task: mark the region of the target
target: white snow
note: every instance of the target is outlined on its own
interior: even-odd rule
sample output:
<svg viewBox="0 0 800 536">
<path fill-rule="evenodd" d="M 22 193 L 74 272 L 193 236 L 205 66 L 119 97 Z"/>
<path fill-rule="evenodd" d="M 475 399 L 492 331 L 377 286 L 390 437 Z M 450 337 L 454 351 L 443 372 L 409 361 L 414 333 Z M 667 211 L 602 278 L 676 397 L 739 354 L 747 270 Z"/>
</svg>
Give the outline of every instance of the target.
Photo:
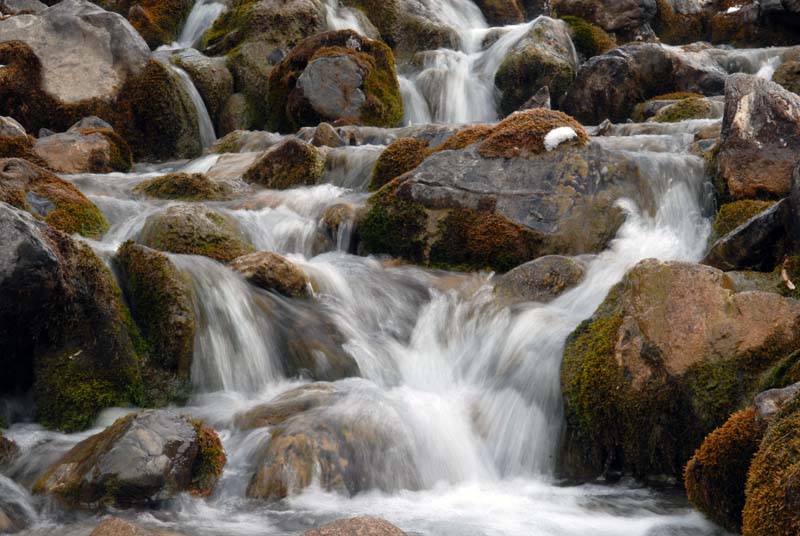
<svg viewBox="0 0 800 536">
<path fill-rule="evenodd" d="M 544 139 L 544 144 L 545 148 L 548 152 L 554 149 L 564 142 L 577 138 L 578 136 L 574 129 L 570 127 L 558 127 L 548 132 Z"/>
<path fill-rule="evenodd" d="M 742 6 L 734 6 L 727 9 L 726 14 L 730 14 L 735 13 L 742 9 Z"/>
</svg>

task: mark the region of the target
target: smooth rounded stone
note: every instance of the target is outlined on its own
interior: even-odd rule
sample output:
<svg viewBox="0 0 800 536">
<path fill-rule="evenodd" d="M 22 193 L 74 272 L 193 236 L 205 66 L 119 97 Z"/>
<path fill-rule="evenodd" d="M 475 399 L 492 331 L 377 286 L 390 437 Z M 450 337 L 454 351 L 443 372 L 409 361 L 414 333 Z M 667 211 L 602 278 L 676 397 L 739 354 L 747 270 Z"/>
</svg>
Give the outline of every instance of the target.
<svg viewBox="0 0 800 536">
<path fill-rule="evenodd" d="M 725 90 L 725 113 L 723 118 L 722 135 L 717 156 L 717 165 L 719 176 L 724 182 L 731 197 L 737 199 L 763 196 L 778 197 L 789 194 L 792 172 L 797 160 L 797 154 L 800 149 L 800 96 L 784 89 L 773 82 L 752 75 L 736 74 L 729 77 Z"/>
<path fill-rule="evenodd" d="M 234 93 L 226 100 L 220 113 L 218 121 L 219 135 L 223 137 L 233 132 L 250 128 L 252 124 L 251 112 L 246 95 L 242 93 Z M 212 152 L 216 152 L 213 145 Z M 218 139 L 215 146 L 219 143 Z"/>
<path fill-rule="evenodd" d="M 111 171 L 111 145 L 106 137 L 98 133 L 94 133 L 86 135 L 76 132 L 69 132 L 65 133 L 55 134 L 37 140 L 33 147 L 34 153 L 46 163 L 49 169 L 61 173 L 103 173 Z"/>
<path fill-rule="evenodd" d="M 48 6 L 38 0 L 0 0 L 0 13 L 7 15 L 34 14 L 37 14 L 46 9 Z"/>
<path fill-rule="evenodd" d="M 524 302 L 529 301 L 547 303 L 578 283 L 582 279 L 585 269 L 581 263 L 571 258 L 553 255 L 543 257 L 519 266 L 499 278 L 494 285 L 494 292 L 496 296 L 507 302 Z"/>
<path fill-rule="evenodd" d="M 141 244 L 157 250 L 175 253 L 206 256 L 221 262 L 227 262 L 253 251 L 252 245 L 248 244 L 245 237 L 234 220 L 202 205 L 176 205 L 149 217 L 140 233 L 137 241 Z"/>
<path fill-rule="evenodd" d="M 321 180 L 325 170 L 325 158 L 322 152 L 312 145 L 295 138 L 291 137 L 269 149 L 244 173 L 243 178 L 247 183 L 254 183 L 266 188 L 282 190 L 304 185 L 308 186 L 316 184 Z"/>
<path fill-rule="evenodd" d="M 115 97 L 126 80 L 142 71 L 150 56 L 150 49 L 134 28 L 120 15 L 108 12 L 86 0 L 64 0 L 35 15 L 19 15 L 0 21 L 0 35 L 4 41 L 20 40 L 29 45 L 40 59 L 43 66 L 43 86 L 46 91 L 65 103 L 75 103 L 82 100 L 96 98 L 110 99 Z M 80 58 L 80 74 L 76 75 L 76 58 Z"/>
<path fill-rule="evenodd" d="M 223 187 L 228 188 L 234 192 L 250 191 L 252 187 L 242 180 L 243 175 L 249 170 L 261 155 L 257 152 L 246 152 L 237 154 L 222 154 L 217 161 L 204 175 L 211 181 Z"/>
<path fill-rule="evenodd" d="M 0 367 L 4 372 L 0 377 L 0 396 L 32 388 L 37 406 L 37 419 L 43 426 L 73 432 L 88 427 L 102 408 L 112 405 L 128 405 L 130 389 L 139 381 L 139 361 L 125 317 L 126 311 L 118 286 L 111 273 L 89 247 L 37 220 L 27 213 L 0 202 Z M 49 342 L 47 348 L 31 345 L 36 340 Z"/>
<path fill-rule="evenodd" d="M 184 536 L 183 534 L 171 531 L 147 530 L 132 523 L 118 518 L 111 517 L 106 519 L 102 522 L 91 532 L 89 536 Z"/>
<path fill-rule="evenodd" d="M 358 117 L 362 106 L 366 101 L 366 97 L 361 88 L 364 82 L 364 70 L 355 59 L 348 56 L 338 56 L 336 57 L 323 57 L 311 61 L 302 72 L 297 81 L 297 88 L 300 89 L 312 108 L 323 117 L 333 119 Z"/>
<path fill-rule="evenodd" d="M 364 516 L 352 518 L 337 520 L 317 528 L 304 532 L 302 536 L 405 536 L 406 533 L 386 520 L 374 517 Z"/>
<path fill-rule="evenodd" d="M 782 408 L 787 403 L 796 397 L 798 392 L 800 392 L 800 382 L 798 382 L 783 388 L 773 389 L 759 393 L 755 398 L 754 402 L 757 412 L 758 419 L 765 421 L 771 420 Z"/>
<path fill-rule="evenodd" d="M 0 138 L 7 137 L 11 138 L 28 136 L 25 129 L 21 124 L 11 117 L 0 116 Z"/>
<path fill-rule="evenodd" d="M 345 145 L 344 141 L 330 124 L 326 122 L 323 122 L 318 125 L 314 131 L 314 135 L 310 141 L 311 144 L 317 147 L 327 146 L 333 148 L 341 147 Z"/>
<path fill-rule="evenodd" d="M 785 239 L 788 233 L 791 208 L 789 199 L 783 199 L 761 212 L 716 241 L 703 259 L 702 263 L 724 270 L 747 270 L 770 271 L 789 253 Z"/>
<path fill-rule="evenodd" d="M 196 487 L 202 483 L 213 488 L 221 469 L 210 482 L 203 481 L 205 468 L 203 461 L 209 448 L 222 449 L 214 433 L 216 445 L 207 445 L 200 439 L 205 429 L 187 419 L 166 410 L 146 410 L 122 418 L 103 431 L 78 443 L 40 477 L 34 486 L 35 493 L 52 495 L 67 506 L 88 507 L 101 503 L 123 508 L 157 503 L 185 491 L 202 492 Z"/>
<path fill-rule="evenodd" d="M 310 281 L 302 270 L 282 256 L 269 252 L 257 252 L 237 258 L 230 263 L 231 268 L 242 275 L 251 283 L 265 290 L 272 291 L 285 296 L 295 298 L 305 298 L 310 296 Z"/>
<path fill-rule="evenodd" d="M 322 219 L 322 225 L 330 237 L 334 239 L 337 237 L 340 229 L 344 224 L 351 223 L 357 227 L 358 212 L 357 208 L 353 205 L 345 203 L 338 203 L 327 208 L 324 213 Z"/>
<path fill-rule="evenodd" d="M 220 201 L 232 198 L 234 193 L 232 187 L 224 181 L 212 179 L 208 175 L 200 173 L 172 173 L 141 182 L 133 189 L 134 193 L 144 195 L 158 199 L 190 201 Z"/>
<path fill-rule="evenodd" d="M 800 337 L 795 326 L 800 319 L 800 302 L 773 292 L 733 291 L 724 272 L 701 264 L 646 260 L 637 264 L 609 294 L 596 312 L 567 339 L 561 373 L 561 383 L 565 399 L 566 433 L 563 467 L 567 475 L 588 477 L 599 474 L 670 475 L 680 479 L 686 462 L 709 433 L 726 422 L 731 413 L 751 402 L 751 394 L 762 384 L 763 378 L 795 351 Z"/>
<path fill-rule="evenodd" d="M 77 132 L 79 133 L 84 130 L 107 130 L 114 131 L 113 126 L 101 118 L 94 116 L 89 116 L 82 119 L 69 128 L 68 132 Z"/>
<path fill-rule="evenodd" d="M 293 389 L 277 397 L 266 404 L 262 404 L 234 416 L 234 424 L 241 430 L 248 430 L 278 425 L 297 414 L 317 408 L 329 407 L 333 402 L 342 398 L 344 394 L 335 384 L 324 382 L 317 382 L 299 388 Z"/>
<path fill-rule="evenodd" d="M 499 67 L 495 79 L 495 84 L 502 93 L 500 107 L 503 114 L 509 114 L 518 109 L 532 97 L 539 88 L 547 87 L 549 94 L 554 96 L 557 100 L 565 93 L 573 81 L 578 65 L 568 27 L 565 22 L 547 17 L 539 17 L 533 23 L 527 35 L 514 45 Z"/>
<path fill-rule="evenodd" d="M 73 185 L 50 172 L 23 159 L 0 159 L 0 200 L 26 211 L 35 217 L 62 231 L 70 234 L 77 233 L 96 239 L 108 229 L 108 223 L 98 208 Z"/>
<path fill-rule="evenodd" d="M 234 130 L 218 140 L 210 149 L 210 153 L 247 153 L 262 152 L 276 145 L 287 138 L 280 134 L 261 131 Z"/>
</svg>

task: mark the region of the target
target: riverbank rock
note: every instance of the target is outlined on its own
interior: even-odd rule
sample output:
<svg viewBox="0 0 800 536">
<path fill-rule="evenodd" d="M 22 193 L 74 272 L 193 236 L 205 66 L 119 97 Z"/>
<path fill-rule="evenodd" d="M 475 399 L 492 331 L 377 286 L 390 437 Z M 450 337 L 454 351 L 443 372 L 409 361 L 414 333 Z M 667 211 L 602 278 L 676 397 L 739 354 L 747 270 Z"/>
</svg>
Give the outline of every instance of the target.
<svg viewBox="0 0 800 536">
<path fill-rule="evenodd" d="M 378 518 L 365 516 L 346 519 L 337 520 L 317 528 L 304 532 L 302 536 L 405 536 L 405 532 L 385 520 Z"/>
<path fill-rule="evenodd" d="M 534 21 L 527 35 L 520 40 L 508 53 L 497 71 L 495 78 L 495 85 L 502 93 L 500 111 L 506 115 L 516 111 L 525 103 L 542 87 L 547 87 L 556 103 L 567 90 L 573 81 L 578 67 L 568 26 L 565 22 L 547 17 L 540 17 Z"/>
<path fill-rule="evenodd" d="M 206 256 L 224 263 L 253 251 L 252 246 L 247 243 L 245 237 L 233 220 L 212 209 L 199 205 L 179 205 L 170 207 L 164 211 L 153 215 L 148 218 L 138 238 L 139 243 L 157 250 L 175 253 Z"/>
<path fill-rule="evenodd" d="M 781 197 L 789 193 L 792 171 L 797 160 L 797 152 L 800 148 L 800 96 L 786 90 L 772 82 L 751 75 L 735 74 L 728 79 L 725 91 L 726 104 L 721 138 L 716 159 L 718 175 L 728 195 L 734 199 L 761 197 Z"/>
<path fill-rule="evenodd" d="M 410 448 L 393 427 L 399 415 L 382 412 L 379 418 L 368 408 L 380 401 L 375 392 L 352 384 L 343 385 L 338 383 L 331 388 L 339 392 L 334 399 L 347 404 L 347 412 L 330 400 L 330 393 L 321 392 L 316 400 L 306 392 L 314 386 L 305 386 L 283 395 L 273 402 L 277 405 L 272 412 L 278 422 L 268 429 L 269 439 L 257 455 L 256 470 L 247 489 L 248 497 L 276 501 L 298 493 L 315 481 L 324 489 L 350 495 L 371 489 L 387 491 L 416 488 L 416 478 Z M 312 397 L 308 403 L 310 409 L 304 411 L 304 397 Z M 260 407 L 262 415 L 270 413 L 270 407 Z M 299 398 L 293 406 L 293 397 Z M 402 466 L 404 471 L 395 471 Z"/>
<path fill-rule="evenodd" d="M 108 228 L 108 223 L 98 208 L 70 183 L 61 179 L 48 171 L 22 159 L 0 159 L 0 200 L 30 213 L 35 217 L 68 234 L 78 233 L 91 238 L 99 238 Z"/>
<path fill-rule="evenodd" d="M 323 176 L 325 169 L 325 156 L 314 146 L 295 138 L 289 138 L 264 152 L 244 173 L 243 178 L 247 183 L 254 183 L 269 189 L 287 189 L 298 186 L 308 186 L 316 184 Z"/>
<path fill-rule="evenodd" d="M 107 429 L 77 444 L 41 476 L 34 486 L 34 493 L 51 495 L 67 506 L 95 509 L 98 505 L 120 507 L 151 505 L 186 491 L 202 496 L 210 493 L 221 474 L 225 461 L 225 455 L 217 434 L 200 423 L 164 410 L 146 410 L 120 419 Z"/>
<path fill-rule="evenodd" d="M 371 126 L 394 127 L 402 121 L 403 107 L 392 51 L 384 43 L 366 38 L 350 30 L 342 30 L 318 34 L 302 41 L 270 73 L 268 94 L 270 131 L 292 132 L 303 126 L 315 125 L 324 121 L 348 120 Z"/>
<path fill-rule="evenodd" d="M 202 201 L 219 201 L 233 198 L 233 190 L 228 184 L 209 179 L 207 175 L 198 173 L 172 173 L 147 180 L 137 185 L 133 191 L 138 194 L 158 199 L 189 201 L 195 202 Z"/>
<path fill-rule="evenodd" d="M 703 265 L 647 260 L 639 263 L 609 295 L 592 317 L 581 325 L 567 340 L 561 374 L 567 427 L 563 466 L 567 475 L 630 474 L 640 477 L 660 475 L 679 477 L 685 464 L 706 435 L 719 426 L 757 392 L 761 377 L 796 349 L 800 302 L 769 292 L 735 292 L 729 288 L 724 272 Z"/>
<path fill-rule="evenodd" d="M 111 273 L 87 245 L 74 241 L 64 234 L 5 203 L 0 203 L 0 364 L 5 372 L 0 380 L 0 394 L 24 392 L 32 387 L 37 406 L 38 421 L 45 426 L 71 432 L 88 427 L 102 409 L 109 406 L 130 404 L 140 388 L 140 359 L 135 350 L 138 333 L 123 302 L 120 290 Z"/>
<path fill-rule="evenodd" d="M 624 122 L 631 117 L 637 104 L 656 96 L 677 92 L 686 92 L 704 95 L 715 95 L 723 93 L 727 72 L 713 58 L 700 52 L 671 49 L 652 43 L 626 45 L 590 59 L 579 68 L 575 81 L 561 101 L 561 109 L 575 117 L 584 124 L 598 124 L 607 119 L 615 123 Z"/>
<path fill-rule="evenodd" d="M 584 268 L 581 263 L 571 258 L 553 255 L 541 257 L 533 261 L 520 265 L 495 281 L 494 290 L 495 295 L 506 302 L 519 302 L 532 301 L 546 303 L 551 301 L 570 288 L 576 285 L 584 275 Z"/>
<path fill-rule="evenodd" d="M 134 319 L 150 347 L 150 362 L 184 380 L 188 380 L 193 352 L 196 320 L 188 283 L 166 255 L 127 240 L 118 250 L 113 259 L 113 265 L 119 275 L 120 283 Z"/>
<path fill-rule="evenodd" d="M 240 257 L 231 262 L 231 268 L 242 275 L 251 283 L 265 290 L 272 291 L 288 297 L 303 298 L 310 296 L 310 281 L 303 271 L 282 256 L 269 252 L 257 252 Z"/>
<path fill-rule="evenodd" d="M 464 140 L 466 146 L 435 152 L 414 170 L 393 180 L 370 198 L 365 215 L 360 219 L 359 232 L 366 252 L 388 254 L 418 263 L 462 269 L 487 269 L 505 271 L 538 257 L 551 254 L 571 255 L 602 250 L 614 235 L 624 217 L 615 203 L 621 196 L 637 199 L 643 207 L 651 207 L 651 193 L 637 166 L 621 153 L 613 153 L 587 141 L 586 133 L 578 123 L 560 112 L 536 109 L 514 114 L 488 131 Z M 545 137 L 559 127 L 568 134 L 563 145 L 545 147 Z"/>
</svg>

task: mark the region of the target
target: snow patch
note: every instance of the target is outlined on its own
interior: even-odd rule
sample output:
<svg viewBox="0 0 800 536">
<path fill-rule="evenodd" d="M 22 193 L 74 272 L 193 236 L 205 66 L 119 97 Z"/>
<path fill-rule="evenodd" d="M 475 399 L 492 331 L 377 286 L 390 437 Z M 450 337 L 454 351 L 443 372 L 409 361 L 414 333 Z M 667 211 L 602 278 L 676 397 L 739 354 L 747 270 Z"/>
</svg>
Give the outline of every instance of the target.
<svg viewBox="0 0 800 536">
<path fill-rule="evenodd" d="M 742 6 L 734 6 L 727 9 L 726 14 L 730 14 L 735 13 L 742 9 Z"/>
<path fill-rule="evenodd" d="M 570 127 L 558 127 L 548 132 L 544 139 L 544 147 L 548 152 L 553 150 L 561 144 L 567 141 L 577 138 L 578 136 L 574 129 Z"/>
</svg>

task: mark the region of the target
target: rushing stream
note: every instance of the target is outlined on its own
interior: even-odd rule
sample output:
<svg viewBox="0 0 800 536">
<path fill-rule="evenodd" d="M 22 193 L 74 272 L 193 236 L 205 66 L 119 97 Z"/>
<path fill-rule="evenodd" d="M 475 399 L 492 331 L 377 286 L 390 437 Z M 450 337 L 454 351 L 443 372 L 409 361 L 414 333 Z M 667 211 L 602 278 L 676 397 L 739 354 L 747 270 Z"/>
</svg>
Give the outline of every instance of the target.
<svg viewBox="0 0 800 536">
<path fill-rule="evenodd" d="M 689 152 L 694 133 L 718 120 L 700 120 L 672 124 L 615 126 L 609 136 L 592 138 L 607 149 L 630 153 L 651 185 L 658 209 L 651 214 L 640 211 L 635 198 L 619 201 L 628 217 L 606 252 L 579 258 L 587 267 L 582 282 L 549 304 L 531 303 L 505 306 L 494 300 L 492 274 L 453 274 L 349 254 L 352 226 L 344 225 L 335 240 L 323 235 L 320 222 L 326 209 L 336 204 L 364 205 L 370 171 L 383 145 L 364 145 L 330 150 L 323 184 L 284 191 L 250 191 L 245 198 L 212 205 L 237 220 L 255 248 L 285 255 L 309 274 L 316 292 L 312 304 L 261 292 L 223 265 L 204 258 L 170 255 L 176 265 L 190 280 L 199 323 L 192 368 L 193 396 L 185 411 L 203 419 L 220 433 L 229 459 L 221 481 L 211 498 L 181 497 L 152 512 L 116 512 L 147 527 L 201 536 L 295 534 L 328 520 L 356 514 L 378 515 L 412 533 L 447 536 L 705 536 L 725 534 L 692 509 L 679 493 L 643 487 L 633 482 L 574 486 L 557 480 L 554 473 L 563 421 L 559 373 L 565 337 L 589 316 L 628 269 L 644 258 L 696 261 L 702 257 L 709 232 L 707 184 L 703 161 Z M 349 498 L 314 486 L 277 505 L 245 498 L 245 489 L 255 467 L 254 454 L 269 437 L 263 430 L 237 431 L 232 416 L 306 382 L 284 377 L 280 362 L 288 336 L 313 336 L 332 323 L 346 336 L 345 350 L 357 361 L 363 377 L 335 382 L 343 394 L 325 411 L 349 422 L 369 422 L 403 449 L 404 455 L 387 451 L 380 464 L 366 469 L 378 489 Z M 532 23 L 509 27 L 488 49 L 480 46 L 489 29 L 478 8 L 469 0 L 426 0 L 445 22 L 458 30 L 462 47 L 426 52 L 422 67 L 401 79 L 408 122 L 460 123 L 498 120 L 493 76 L 510 48 L 526 33 Z M 102 210 L 112 227 L 102 240 L 90 243 L 106 260 L 124 240 L 136 238 L 148 216 L 176 203 L 142 199 L 131 192 L 139 182 L 173 170 L 204 172 L 218 163 L 218 155 L 192 161 L 139 167 L 132 173 L 67 177 Z M 22 454 L 7 474 L 25 486 L 68 449 L 126 412 L 117 408 L 104 413 L 93 430 L 70 435 L 47 431 L 34 424 L 15 423 L 6 434 L 20 445 Z M 0 489 L 33 524 L 22 534 L 87 535 L 96 523 L 94 516 L 62 512 L 2 475 Z M 175 48 L 192 46 L 224 8 L 222 4 L 199 0 Z M 329 27 L 364 29 L 356 14 L 327 1 Z M 737 68 L 770 77 L 776 55 L 762 54 Z M 214 132 L 207 115 L 200 120 L 204 147 L 213 142 Z M 24 417 L 27 410 L 23 404 L 5 409 Z"/>
</svg>

